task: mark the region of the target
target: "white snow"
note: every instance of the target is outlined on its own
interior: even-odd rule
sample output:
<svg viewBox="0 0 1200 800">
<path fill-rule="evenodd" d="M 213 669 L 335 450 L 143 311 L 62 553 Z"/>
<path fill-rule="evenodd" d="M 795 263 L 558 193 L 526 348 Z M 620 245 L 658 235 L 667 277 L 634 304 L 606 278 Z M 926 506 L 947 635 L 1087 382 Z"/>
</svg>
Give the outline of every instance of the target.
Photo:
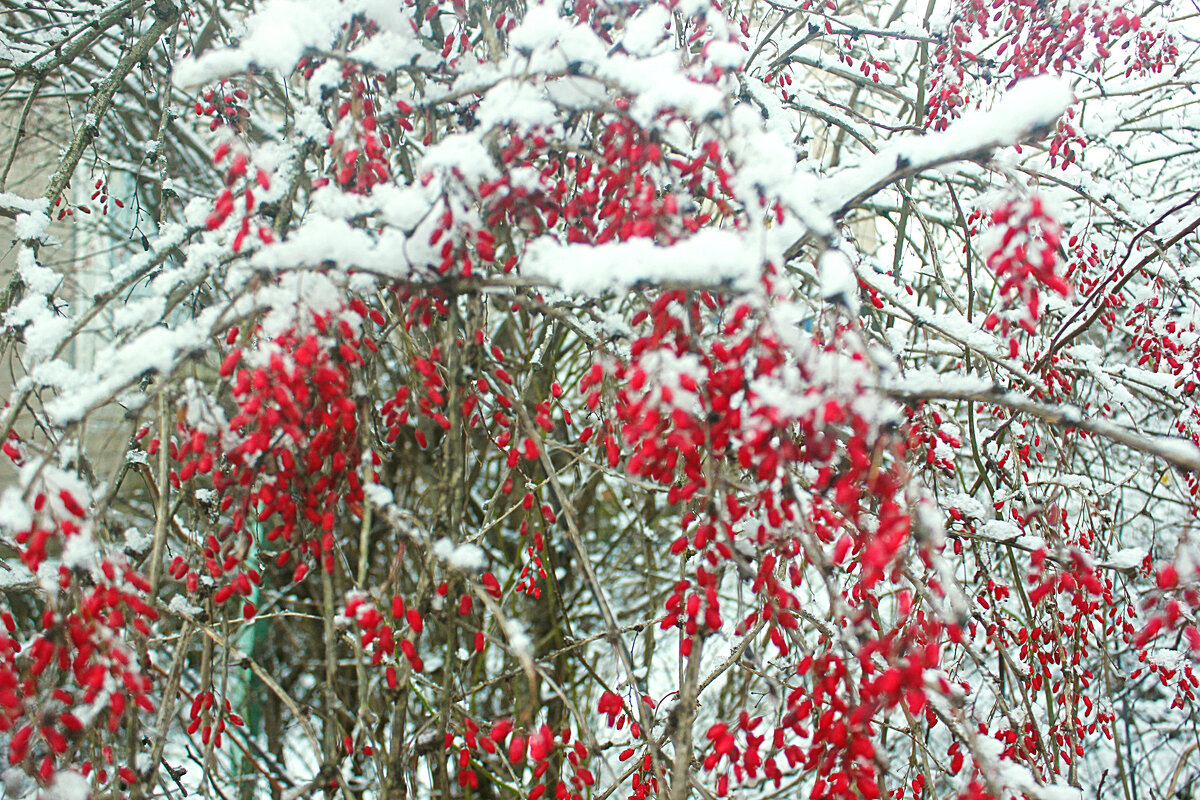
<svg viewBox="0 0 1200 800">
<path fill-rule="evenodd" d="M 823 252 L 818 263 L 818 276 L 823 297 L 827 300 L 837 300 L 846 304 L 851 310 L 851 314 L 857 314 L 858 306 L 858 284 L 854 265 L 849 255 L 840 249 L 832 248 Z"/>
<path fill-rule="evenodd" d="M 41 210 L 27 213 L 19 214 L 16 218 L 14 232 L 18 239 L 33 240 L 41 239 L 45 234 L 50 222 L 48 215 Z"/>
<path fill-rule="evenodd" d="M 726 280 L 733 286 L 744 286 L 762 264 L 762 251 L 739 232 L 709 229 L 671 246 L 661 246 L 648 239 L 636 239 L 599 245 L 559 243 L 548 238 L 539 238 L 530 244 L 521 268 L 525 276 L 544 278 L 564 291 L 585 294 L 599 294 L 606 290 L 625 289 L 640 283 L 702 282 L 708 286 Z"/>
<path fill-rule="evenodd" d="M 655 4 L 644 7 L 627 25 L 621 42 L 625 50 L 634 55 L 642 56 L 651 54 L 659 43 L 669 34 L 670 16 L 666 6 Z"/>
<path fill-rule="evenodd" d="M 91 535 L 90 529 L 85 528 L 82 532 L 67 536 L 62 554 L 62 564 L 69 568 L 89 571 L 97 565 L 97 549 L 96 544 Z"/>
<path fill-rule="evenodd" d="M 153 542 L 153 537 L 151 534 L 131 526 L 124 531 L 124 546 L 126 550 L 136 553 L 143 553 L 148 551 Z"/>
<path fill-rule="evenodd" d="M 168 605 L 168 609 L 174 614 L 189 617 L 194 617 L 204 613 L 200 607 L 190 604 L 182 594 L 176 594 L 171 599 Z"/>
<path fill-rule="evenodd" d="M 473 572 L 481 571 L 486 565 L 486 555 L 482 549 L 476 545 L 469 543 L 455 544 L 447 538 L 436 541 L 433 548 L 436 556 L 453 568 L 464 571 Z"/>
<path fill-rule="evenodd" d="M 55 774 L 49 786 L 44 793 L 45 800 L 87 800 L 90 796 L 90 783 L 84 776 L 75 771 L 65 770 Z"/>
<path fill-rule="evenodd" d="M 1139 568 L 1144 561 L 1148 553 L 1147 549 L 1143 547 L 1128 547 L 1119 550 L 1108 558 L 1102 565 L 1117 569 L 1130 569 Z"/>
<path fill-rule="evenodd" d="M 6 561 L 0 568 L 0 587 L 6 587 L 25 586 L 32 585 L 35 579 L 34 575 L 23 564 Z"/>
<path fill-rule="evenodd" d="M 32 214 L 44 214 L 47 207 L 47 201 L 43 198 L 28 198 L 9 192 L 0 193 L 0 208 Z"/>
<path fill-rule="evenodd" d="M 32 517 L 28 505 L 23 499 L 21 490 L 15 486 L 6 487 L 0 497 L 0 528 L 11 534 L 28 529 L 32 524 Z"/>
<path fill-rule="evenodd" d="M 393 502 L 393 493 L 387 487 L 374 483 L 368 483 L 363 486 L 364 495 L 371 505 L 377 508 L 385 508 Z"/>
<path fill-rule="evenodd" d="M 183 60 L 176 68 L 175 79 L 180 86 L 192 86 L 231 74 L 245 71 L 252 65 L 287 73 L 293 69 L 307 48 L 326 47 L 335 37 L 341 26 L 355 10 L 353 5 L 317 0 L 272 0 L 260 6 L 247 20 L 245 34 L 235 48 L 212 50 L 194 59 Z"/>
<path fill-rule="evenodd" d="M 521 621 L 512 617 L 503 617 L 501 621 L 503 630 L 511 650 L 519 659 L 526 660 L 532 658 L 534 654 L 534 644 Z"/>
<path fill-rule="evenodd" d="M 1020 528 L 1011 522 L 1004 520 L 998 520 L 994 519 L 986 522 L 982 527 L 982 532 L 987 538 L 999 542 L 1010 542 L 1015 541 L 1022 535 Z"/>
<path fill-rule="evenodd" d="M 502 82 L 490 90 L 480 104 L 476 115 L 479 124 L 486 128 L 514 123 L 534 128 L 555 116 L 555 107 L 546 97 L 545 92 L 540 86 L 527 81 L 510 80 Z"/>
</svg>

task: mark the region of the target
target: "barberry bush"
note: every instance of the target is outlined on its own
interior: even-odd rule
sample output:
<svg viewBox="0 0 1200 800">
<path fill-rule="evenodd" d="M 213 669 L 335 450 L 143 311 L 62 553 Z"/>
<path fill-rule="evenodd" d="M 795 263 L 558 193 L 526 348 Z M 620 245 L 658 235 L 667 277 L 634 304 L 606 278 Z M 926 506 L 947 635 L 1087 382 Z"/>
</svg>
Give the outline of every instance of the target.
<svg viewBox="0 0 1200 800">
<path fill-rule="evenodd" d="M 0 748 L 6 798 L 455 798 L 557 800 L 811 797 L 820 800 L 1147 800 L 1189 796 L 1196 777 L 1200 586 L 1200 401 L 1196 12 L 1189 3 L 1092 0 L 574 0 L 236 0 L 0 1 L 0 213 L 12 238 L 0 301 L 6 401 L 0 413 Z"/>
</svg>

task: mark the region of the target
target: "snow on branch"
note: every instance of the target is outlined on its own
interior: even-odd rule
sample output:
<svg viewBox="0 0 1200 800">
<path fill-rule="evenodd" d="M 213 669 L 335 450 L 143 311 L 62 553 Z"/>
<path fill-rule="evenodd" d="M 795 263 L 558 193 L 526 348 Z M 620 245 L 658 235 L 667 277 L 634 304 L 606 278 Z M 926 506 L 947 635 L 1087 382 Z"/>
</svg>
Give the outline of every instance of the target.
<svg viewBox="0 0 1200 800">
<path fill-rule="evenodd" d="M 989 110 L 969 112 L 943 132 L 903 138 L 856 164 L 822 180 L 823 204 L 830 214 L 839 216 L 892 183 L 931 168 L 956 161 L 984 159 L 999 148 L 1042 137 L 1047 134 L 1075 98 L 1067 79 L 1051 76 L 1043 76 L 1020 81 Z"/>
<path fill-rule="evenodd" d="M 246 70 L 253 66 L 287 73 L 291 71 L 308 48 L 325 48 L 331 44 L 344 23 L 360 10 L 361 3 L 341 3 L 322 0 L 270 0 L 246 20 L 244 34 L 237 46 L 213 50 L 180 63 L 176 70 L 176 80 L 183 86 L 197 85 Z"/>
<path fill-rule="evenodd" d="M 1153 457 L 1186 471 L 1200 474 L 1200 448 L 1187 439 L 1140 432 L 1088 413 L 1074 404 L 1045 404 L 1013 391 L 1008 391 L 981 378 L 919 375 L 887 382 L 879 387 L 880 391 L 896 399 L 911 402 L 932 400 L 977 402 L 994 404 L 1057 426 L 1079 429 Z"/>
</svg>

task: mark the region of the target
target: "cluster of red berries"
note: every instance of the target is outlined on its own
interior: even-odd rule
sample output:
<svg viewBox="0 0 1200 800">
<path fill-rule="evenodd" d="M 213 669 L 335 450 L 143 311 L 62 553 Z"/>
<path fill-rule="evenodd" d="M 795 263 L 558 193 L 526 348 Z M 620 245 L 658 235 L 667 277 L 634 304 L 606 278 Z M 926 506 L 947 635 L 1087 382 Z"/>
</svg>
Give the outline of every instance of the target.
<svg viewBox="0 0 1200 800">
<path fill-rule="evenodd" d="M 214 165 L 221 166 L 228 158 L 229 164 L 224 173 L 224 187 L 217 196 L 213 211 L 206 220 L 206 227 L 210 230 L 217 230 L 240 208 L 241 221 L 232 243 L 232 252 L 240 252 L 251 229 L 251 219 L 256 207 L 255 189 L 268 190 L 270 185 L 269 175 L 261 168 L 256 169 L 252 179 L 249 173 L 250 167 L 245 151 L 232 152 L 232 145 L 227 141 L 218 145 L 213 155 Z M 265 245 L 274 242 L 274 236 L 269 227 L 261 225 L 257 227 L 257 236 Z"/>
<path fill-rule="evenodd" d="M 943 416 L 939 409 L 919 407 L 906 409 L 909 420 L 909 448 L 914 452 L 924 451 L 926 463 L 931 467 L 952 473 L 956 470 L 955 458 L 963 443 L 956 426 Z"/>
<path fill-rule="evenodd" d="M 94 556 L 86 509 L 71 489 L 58 489 L 53 499 L 45 493 L 36 494 L 33 505 L 35 523 L 15 536 L 21 561 L 36 575 L 52 553 L 62 553 L 56 584 L 35 618 L 38 628 L 21 647 L 16 617 L 6 609 L 0 615 L 0 732 L 10 732 L 7 762 L 34 775 L 42 786 L 49 785 L 58 771 L 76 765 L 86 777 L 93 771 L 91 762 L 75 763 L 76 749 L 90 730 L 116 732 L 131 714 L 153 710 L 151 679 L 142 672 L 129 639 L 131 632 L 146 637 L 159 614 L 144 600 L 150 589 L 148 582 L 125 562 Z M 134 771 L 122 766 L 119 776 L 128 784 L 138 780 Z M 83 719 L 75 711 L 88 705 L 97 711 Z M 108 770 L 100 769 L 97 776 L 101 785 L 109 780 Z"/>
<path fill-rule="evenodd" d="M 999 82 L 1009 85 L 1025 77 L 1078 69 L 1103 70 L 1114 49 L 1128 51 L 1124 60 L 1125 74 L 1160 72 L 1178 57 L 1177 43 L 1163 31 L 1144 26 L 1140 18 L 1096 2 L 1072 0 L 959 0 L 951 29 L 933 49 L 935 70 L 929 86 L 926 125 L 940 131 L 962 112 L 974 93 L 972 81 Z M 1074 161 L 1083 142 L 1069 123 L 1056 134 L 1053 157 L 1061 158 L 1065 165 Z M 1003 36 L 993 58 L 985 56 L 997 34 Z M 983 46 L 978 52 L 971 48 Z"/>
<path fill-rule="evenodd" d="M 675 555 L 694 560 L 691 575 L 680 579 L 667 599 L 663 628 L 680 628 L 680 652 L 688 657 L 709 633 L 723 629 L 720 579 L 730 566 L 752 581 L 756 607 L 734 627 L 740 636 L 762 621 L 781 656 L 788 656 L 799 625 L 800 587 L 814 555 L 792 531 L 800 519 L 825 550 L 826 566 L 850 577 L 847 601 L 856 606 L 852 624 L 868 624 L 872 586 L 900 579 L 894 564 L 910 540 L 911 524 L 904 495 L 906 439 L 883 435 L 860 414 L 853 399 L 825 399 L 793 414 L 779 408 L 767 390 L 775 382 L 808 381 L 814 395 L 829 395 L 772 330 L 762 309 L 699 293 L 666 290 L 633 318 L 638 334 L 630 346 L 630 361 L 610 367 L 617 430 L 627 449 L 626 471 L 669 488 L 667 501 L 680 507 L 683 532 L 670 548 Z M 780 742 L 769 754 L 759 754 L 767 735 L 749 718 L 712 730 L 708 768 L 717 771 L 720 789 L 762 775 L 781 781 L 784 768 L 777 755 L 786 755 L 789 770 L 804 764 L 821 776 L 819 796 L 879 796 L 873 759 L 852 754 L 870 747 L 874 715 L 901 702 L 924 708 L 923 669 L 938 664 L 941 625 L 924 617 L 919 636 L 883 633 L 862 646 L 886 665 L 880 675 L 871 659 L 852 670 L 831 652 L 818 665 L 830 671 L 811 689 L 798 690 L 788 704 L 795 710 L 773 735 Z M 798 465 L 807 465 L 814 475 L 804 501 L 776 489 Z M 605 390 L 604 368 L 597 364 L 579 387 L 593 408 Z M 827 355 L 846 352 L 848 327 L 815 346 Z M 831 706 L 812 727 L 806 722 L 816 706 Z M 620 713 L 619 697 L 608 711 Z"/>
<path fill-rule="evenodd" d="M 187 580 L 190 591 L 198 590 L 200 581 L 216 587 L 212 597 L 219 605 L 237 596 L 249 597 L 260 574 L 246 563 L 254 527 L 263 526 L 266 541 L 280 549 L 274 561 L 280 568 L 294 563 L 293 581 L 301 581 L 314 563 L 332 572 L 336 522 L 343 506 L 360 514 L 364 488 L 358 471 L 361 452 L 358 442 L 359 410 L 352 393 L 353 376 L 375 344 L 362 330 L 369 320 L 350 307 L 338 313 L 312 313 L 288 330 L 268 341 L 247 333 L 250 349 L 232 348 L 221 365 L 220 375 L 228 381 L 237 412 L 225 426 L 213 419 L 181 428 L 178 442 L 170 442 L 171 455 L 180 466 L 171 475 L 176 486 L 191 481 L 208 480 L 220 497 L 218 510 L 227 520 L 217 535 L 208 535 L 202 545 L 201 566 L 195 568 L 182 554 L 171 563 L 170 574 L 178 580 Z M 239 340 L 240 333 L 235 327 L 226 338 L 230 346 Z M 248 601 L 242 610 L 250 619 L 256 610 Z"/>
<path fill-rule="evenodd" d="M 377 118 L 378 99 L 367 80 L 357 74 L 358 65 L 347 64 L 343 69 L 343 83 L 350 86 L 350 96 L 337 106 L 337 122 L 335 130 L 329 132 L 327 143 L 330 155 L 330 168 L 337 186 L 348 192 L 367 195 L 375 185 L 389 180 L 390 174 L 386 150 L 392 144 L 388 134 L 380 130 Z"/>
<path fill-rule="evenodd" d="M 96 179 L 93 190 L 90 196 L 90 202 L 98 204 L 101 215 L 107 215 L 109 211 L 109 200 L 118 208 L 124 208 L 124 203 L 120 198 L 110 197 L 108 182 L 103 176 Z M 55 221 L 62 221 L 66 218 L 74 215 L 76 211 L 82 214 L 92 214 L 92 207 L 85 204 L 73 204 L 64 201 L 64 195 L 60 195 L 54 199 L 53 207 L 59 210 L 55 215 Z"/>
<path fill-rule="evenodd" d="M 634 741 L 622 750 L 618 757 L 619 761 L 623 763 L 633 760 L 636 756 L 636 741 L 642 737 L 642 730 L 620 695 L 607 690 L 602 693 L 597 705 L 597 712 L 603 715 L 607 727 L 622 730 L 628 725 L 630 735 Z M 644 752 L 634 765 L 634 770 L 630 777 L 631 792 L 628 796 L 629 800 L 644 800 L 648 797 L 658 795 L 659 783 L 655 768 L 653 756 L 648 752 Z M 657 706 L 649 695 L 642 695 L 641 700 L 647 709 L 652 710 Z"/>
<path fill-rule="evenodd" d="M 189 721 L 186 731 L 190 736 L 200 732 L 202 744 L 207 745 L 211 742 L 214 748 L 220 749 L 227 725 L 242 727 L 244 722 L 240 715 L 234 713 L 229 699 L 218 700 L 213 691 L 207 690 L 196 693 L 189 707 L 188 716 Z"/>
<path fill-rule="evenodd" d="M 512 134 L 500 157 L 509 166 L 541 164 L 536 188 L 523 181 L 515 182 L 512 172 L 480 185 L 479 192 L 487 210 L 486 223 L 492 228 L 506 223 L 533 236 L 565 224 L 568 241 L 596 243 L 634 238 L 655 238 L 667 243 L 696 230 L 709 219 L 705 214 L 682 213 L 676 193 L 660 189 L 672 178 L 694 190 L 719 191 L 713 180 L 727 191 L 730 170 L 713 141 L 694 159 L 667 159 L 660 144 L 651 135 L 627 118 L 619 117 L 606 124 L 597 140 L 598 159 L 578 154 L 549 158 L 553 142 L 541 135 Z"/>
<path fill-rule="evenodd" d="M 222 81 L 218 87 L 207 87 L 202 91 L 201 98 L 195 102 L 194 109 L 196 116 L 210 118 L 209 131 L 216 131 L 219 127 L 227 126 L 240 133 L 250 116 L 250 112 L 247 106 L 249 95 L 244 88 L 234 87 L 227 81 Z"/>
<path fill-rule="evenodd" d="M 461 736 L 462 742 L 457 751 L 457 783 L 463 787 L 478 788 L 478 777 L 474 764 L 484 764 L 489 759 L 506 757 L 510 768 L 521 771 L 528 767 L 533 784 L 524 796 L 529 800 L 549 799 L 560 800 L 581 800 L 596 782 L 594 775 L 586 765 L 590 752 L 581 740 L 573 739 L 572 729 L 565 727 L 557 733 L 546 723 L 527 734 L 515 729 L 512 719 L 502 719 L 492 724 L 486 731 L 472 719 L 466 718 Z M 558 780 L 552 782 L 546 776 L 556 757 L 565 763 Z M 447 732 L 444 744 L 446 752 L 453 750 L 459 735 Z"/>
<path fill-rule="evenodd" d="M 999 284 L 999 292 L 1006 309 L 1016 309 L 1018 326 L 1031 334 L 1042 314 L 1042 288 L 1047 289 L 1063 297 L 1070 295 L 1070 287 L 1057 271 L 1062 234 L 1060 224 L 1049 212 L 1039 195 L 1008 199 L 992 211 L 990 218 L 993 241 L 989 242 L 986 262 Z M 1017 341 L 1011 330 L 1008 315 L 993 311 L 983 325 L 988 331 L 999 327 L 1002 335 L 1009 336 L 1010 357 L 1017 357 L 1019 350 Z"/>
<path fill-rule="evenodd" d="M 354 595 L 347 600 L 343 614 L 361 630 L 360 643 L 365 651 L 371 653 L 372 666 L 380 666 L 386 658 L 385 677 L 389 689 L 398 688 L 398 675 L 394 661 L 397 644 L 396 632 L 405 632 L 398 645 L 410 668 L 415 672 L 424 672 L 424 663 L 416 648 L 425 626 L 424 617 L 417 607 L 408 606 L 400 595 L 393 596 L 390 603 L 391 623 L 387 622 L 384 616 L 366 596 Z M 465 612 L 471 611 L 468 604 Z"/>
</svg>

